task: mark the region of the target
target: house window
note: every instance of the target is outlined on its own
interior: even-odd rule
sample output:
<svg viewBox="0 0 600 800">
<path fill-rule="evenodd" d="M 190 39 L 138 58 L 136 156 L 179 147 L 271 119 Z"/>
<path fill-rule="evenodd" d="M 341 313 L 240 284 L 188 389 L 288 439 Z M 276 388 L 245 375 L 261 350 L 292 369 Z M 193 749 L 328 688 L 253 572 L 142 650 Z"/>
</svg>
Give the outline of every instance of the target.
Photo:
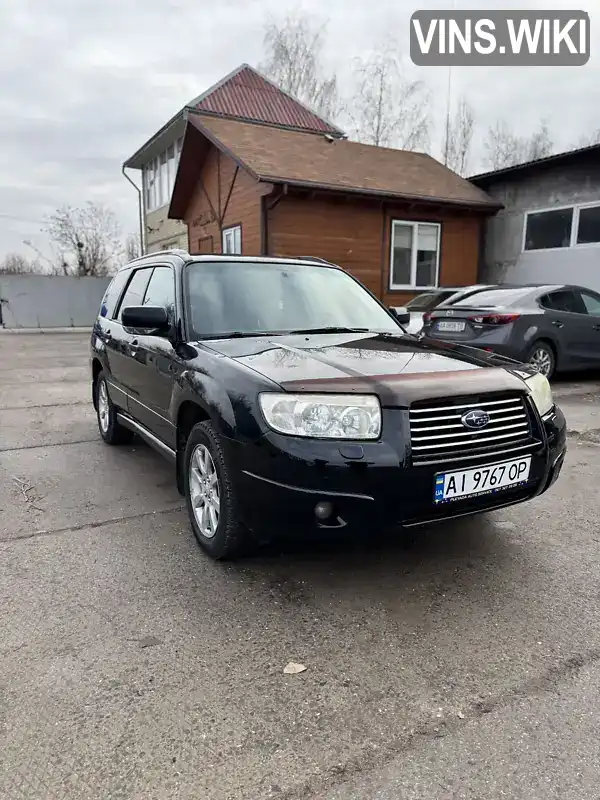
<svg viewBox="0 0 600 800">
<path fill-rule="evenodd" d="M 427 223 L 393 220 L 392 225 L 390 275 L 390 289 L 410 288 L 415 289 L 428 289 L 438 286 L 440 235 L 441 226 L 436 223 Z"/>
<path fill-rule="evenodd" d="M 168 182 L 168 200 L 170 200 L 175 181 L 177 167 L 176 154 L 176 150 L 173 144 L 167 151 Z"/>
<path fill-rule="evenodd" d="M 531 213 L 527 214 L 524 246 L 524 250 L 535 250 L 555 248 L 565 248 L 570 246 L 573 221 L 574 210 L 572 207 Z"/>
<path fill-rule="evenodd" d="M 145 196 L 146 210 L 149 211 L 156 209 L 156 183 L 155 160 L 150 161 L 144 169 L 144 180 Z"/>
<path fill-rule="evenodd" d="M 143 175 L 146 210 L 148 212 L 154 211 L 168 204 L 172 196 L 182 143 L 182 137 L 155 158 L 148 162 L 144 168 Z"/>
<path fill-rule="evenodd" d="M 577 244 L 583 244 L 600 243 L 600 205 L 583 207 L 579 208 L 577 238 Z"/>
<path fill-rule="evenodd" d="M 242 230 L 241 225 L 236 226 L 224 229 L 222 235 L 222 250 L 223 254 L 242 254 Z"/>
</svg>

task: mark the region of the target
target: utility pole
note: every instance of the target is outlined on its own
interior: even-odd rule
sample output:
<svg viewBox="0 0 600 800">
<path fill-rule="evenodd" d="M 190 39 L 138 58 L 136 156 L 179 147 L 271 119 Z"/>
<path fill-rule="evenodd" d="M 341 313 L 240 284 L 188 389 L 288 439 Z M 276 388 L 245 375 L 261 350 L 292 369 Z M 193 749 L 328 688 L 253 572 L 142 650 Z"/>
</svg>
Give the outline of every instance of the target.
<svg viewBox="0 0 600 800">
<path fill-rule="evenodd" d="M 447 104 L 446 119 L 446 130 L 444 152 L 444 165 L 448 166 L 449 146 L 450 127 L 451 113 L 451 99 L 452 77 L 452 68 L 450 65 L 448 69 Z M 455 10 L 455 0 L 452 0 L 451 5 L 452 12 Z"/>
</svg>

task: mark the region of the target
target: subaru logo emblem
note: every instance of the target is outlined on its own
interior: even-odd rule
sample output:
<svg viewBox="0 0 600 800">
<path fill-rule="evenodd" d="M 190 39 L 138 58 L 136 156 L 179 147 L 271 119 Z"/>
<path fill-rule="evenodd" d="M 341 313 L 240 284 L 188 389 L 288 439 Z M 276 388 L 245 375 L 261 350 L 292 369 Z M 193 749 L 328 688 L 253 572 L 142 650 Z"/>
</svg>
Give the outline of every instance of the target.
<svg viewBox="0 0 600 800">
<path fill-rule="evenodd" d="M 467 428 L 478 430 L 484 428 L 490 421 L 490 415 L 481 409 L 474 409 L 466 412 L 461 416 L 461 423 Z"/>
</svg>

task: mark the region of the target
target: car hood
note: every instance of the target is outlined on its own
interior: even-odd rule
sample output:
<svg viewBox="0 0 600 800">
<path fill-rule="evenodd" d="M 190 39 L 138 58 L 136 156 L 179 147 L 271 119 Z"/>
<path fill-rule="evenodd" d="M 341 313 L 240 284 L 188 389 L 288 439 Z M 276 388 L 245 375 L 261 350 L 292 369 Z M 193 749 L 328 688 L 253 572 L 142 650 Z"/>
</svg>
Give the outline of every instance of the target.
<svg viewBox="0 0 600 800">
<path fill-rule="evenodd" d="M 387 336 L 371 333 L 287 335 L 203 341 L 202 345 L 270 379 L 287 391 L 318 392 L 364 392 L 378 395 L 384 406 L 408 405 L 418 399 L 501 391 L 525 391 L 523 379 L 529 373 L 520 365 L 496 355 L 453 343 L 407 335 Z"/>
</svg>

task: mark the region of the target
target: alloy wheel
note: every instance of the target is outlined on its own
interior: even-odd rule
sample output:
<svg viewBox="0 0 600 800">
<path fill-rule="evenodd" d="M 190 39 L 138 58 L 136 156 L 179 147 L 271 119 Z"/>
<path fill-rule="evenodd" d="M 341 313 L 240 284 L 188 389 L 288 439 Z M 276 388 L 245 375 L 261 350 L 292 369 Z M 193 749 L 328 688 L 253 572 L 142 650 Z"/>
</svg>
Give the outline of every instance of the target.
<svg viewBox="0 0 600 800">
<path fill-rule="evenodd" d="M 549 352 L 544 348 L 537 348 L 531 355 L 529 362 L 537 371 L 547 377 L 550 375 L 552 368 L 552 358 Z"/>
<path fill-rule="evenodd" d="M 210 539 L 214 537 L 217 531 L 220 511 L 220 486 L 217 471 L 212 457 L 207 447 L 199 443 L 194 449 L 191 455 L 189 473 L 189 486 L 191 502 L 196 523 L 200 531 L 205 538 Z"/>
<path fill-rule="evenodd" d="M 108 430 L 110 421 L 109 408 L 109 401 L 107 389 L 105 381 L 101 380 L 98 389 L 98 417 L 101 430 L 105 435 Z"/>
</svg>

